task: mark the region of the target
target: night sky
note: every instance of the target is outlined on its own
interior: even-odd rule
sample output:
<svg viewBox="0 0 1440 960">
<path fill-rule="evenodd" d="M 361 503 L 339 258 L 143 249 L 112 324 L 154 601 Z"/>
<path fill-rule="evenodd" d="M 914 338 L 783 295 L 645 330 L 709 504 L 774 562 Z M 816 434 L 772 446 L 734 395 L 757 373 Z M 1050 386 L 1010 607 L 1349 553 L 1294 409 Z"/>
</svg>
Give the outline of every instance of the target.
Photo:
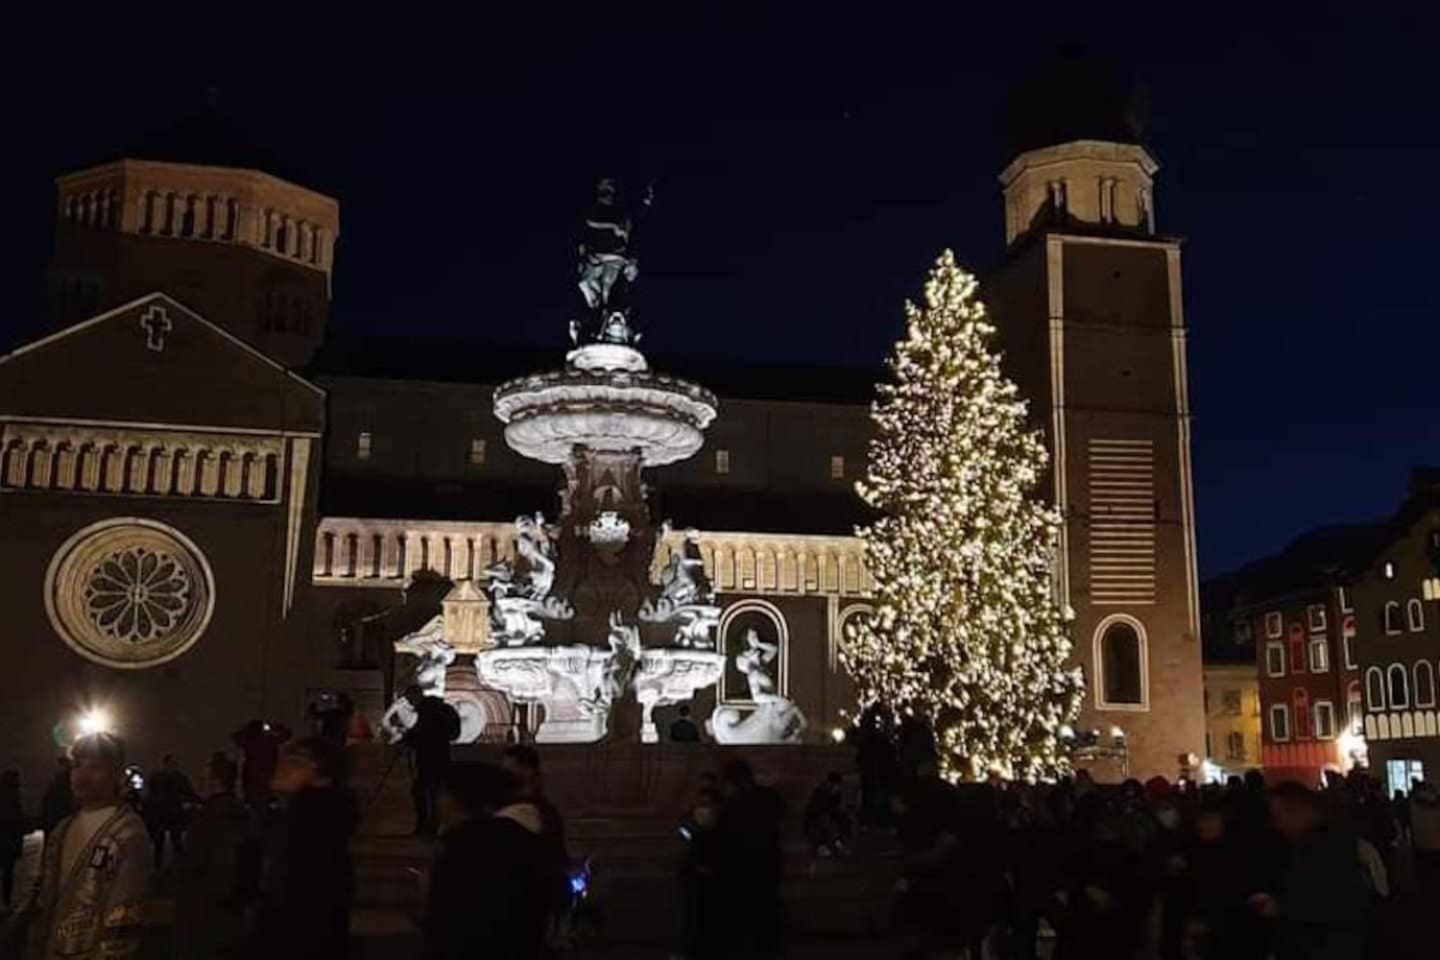
<svg viewBox="0 0 1440 960">
<path fill-rule="evenodd" d="M 3 169 L 10 189 L 0 280 L 11 304 L 0 319 L 0 347 L 31 336 L 49 244 L 54 175 L 107 156 L 193 111 L 215 85 L 221 111 L 287 164 L 289 174 L 341 200 L 333 327 L 339 334 L 461 338 L 509 347 L 562 346 L 574 301 L 572 236 L 594 174 L 658 180 L 656 205 L 640 236 L 644 345 L 658 354 L 841 366 L 876 365 L 900 331 L 901 305 L 942 246 L 980 270 L 1002 255 L 1003 219 L 997 174 L 1006 162 L 1007 96 L 1066 41 L 1134 66 L 1149 100 L 1148 142 L 1162 164 L 1155 191 L 1159 230 L 1184 237 L 1201 567 L 1208 576 L 1279 548 L 1307 527 L 1383 516 L 1397 503 L 1412 464 L 1440 462 L 1440 301 L 1434 228 L 1440 221 L 1440 108 L 1435 23 L 1384 19 L 1374 8 L 1306 19 L 1205 5 L 1205 20 L 1163 22 L 1161 8 L 1105 5 L 1068 20 L 1035 12 L 986 20 L 875 4 L 856 20 L 822 5 L 788 19 L 741 17 L 719 6 L 677 17 L 571 19 L 558 7 L 548 23 L 452 22 L 371 25 L 362 43 L 272 23 L 252 42 L 227 47 L 216 33 L 93 36 L 65 45 L 55 33 L 3 69 L 11 101 Z"/>
</svg>

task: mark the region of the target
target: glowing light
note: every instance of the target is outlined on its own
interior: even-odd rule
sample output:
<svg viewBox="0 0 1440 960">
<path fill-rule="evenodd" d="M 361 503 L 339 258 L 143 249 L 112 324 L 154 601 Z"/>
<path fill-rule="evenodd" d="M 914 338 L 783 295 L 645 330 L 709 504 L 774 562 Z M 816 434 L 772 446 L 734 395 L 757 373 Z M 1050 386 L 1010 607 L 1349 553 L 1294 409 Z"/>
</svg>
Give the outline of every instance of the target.
<svg viewBox="0 0 1440 960">
<path fill-rule="evenodd" d="M 1048 456 L 1042 436 L 1027 425 L 1027 403 L 1001 369 L 992 326 L 976 295 L 977 283 L 946 250 L 930 272 L 921 304 L 906 303 L 907 332 L 888 360 L 893 382 L 878 384 L 867 470 L 856 491 L 883 516 L 860 532 L 874 583 L 874 614 L 854 619 L 840 646 L 840 659 L 857 684 L 861 710 L 880 703 L 898 717 L 920 717 L 934 730 L 943 777 L 981 779 L 993 768 L 1022 780 L 1052 779 L 1068 771 L 1084 677 L 1068 660 L 1072 647 L 1067 631 L 1074 612 L 1057 601 L 1053 576 L 1062 518 L 1042 499 Z"/>
<path fill-rule="evenodd" d="M 833 728 L 830 733 L 831 739 L 836 743 L 843 743 L 846 737 L 846 733 L 845 730 L 838 726 Z"/>
<path fill-rule="evenodd" d="M 112 720 L 108 712 L 102 708 L 92 707 L 81 714 L 77 722 L 77 728 L 81 736 L 88 736 L 96 734 L 113 732 Z"/>
<path fill-rule="evenodd" d="M 1118 726 L 1112 726 L 1110 730 L 1110 736 L 1114 739 L 1120 740 L 1125 738 L 1125 731 L 1117 725 Z"/>
<path fill-rule="evenodd" d="M 1337 740 L 1341 758 L 1347 771 L 1358 765 L 1368 765 L 1368 744 L 1364 736 L 1356 733 L 1351 729 L 1346 729 Z"/>
</svg>

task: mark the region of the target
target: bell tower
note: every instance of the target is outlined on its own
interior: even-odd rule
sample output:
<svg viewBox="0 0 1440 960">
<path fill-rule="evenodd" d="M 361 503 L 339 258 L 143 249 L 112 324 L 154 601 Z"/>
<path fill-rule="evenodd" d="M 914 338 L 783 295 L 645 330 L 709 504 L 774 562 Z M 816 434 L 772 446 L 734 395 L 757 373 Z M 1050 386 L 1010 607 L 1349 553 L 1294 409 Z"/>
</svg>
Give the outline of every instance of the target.
<svg viewBox="0 0 1440 960">
<path fill-rule="evenodd" d="M 278 163 L 251 144 L 210 108 L 148 143 L 127 150 L 115 159 L 57 178 L 55 243 L 47 281 L 50 326 L 59 329 L 151 292 L 164 292 L 288 367 L 304 366 L 324 339 L 329 319 L 332 271 L 340 221 L 337 200 L 281 177 Z"/>
<path fill-rule="evenodd" d="M 1153 177 L 1159 166 L 1144 147 L 1134 144 L 1089 140 L 1079 140 L 1026 151 L 1018 155 L 1000 175 L 1005 199 L 1007 246 L 1040 227 L 1063 226 L 1150 236 L 1154 234 Z"/>
<path fill-rule="evenodd" d="M 1161 774 L 1173 778 L 1205 754 L 1185 324 L 1181 286 L 1181 240 L 1156 232 L 1153 181 L 1159 167 L 1134 127 L 1092 102 L 1083 110 L 1066 110 L 1045 132 L 1063 139 L 1024 142 L 999 176 L 1005 199 L 1006 257 L 984 287 L 1005 350 L 1007 370 L 1028 398 L 1034 425 L 1044 432 L 1052 457 L 1050 491 L 1063 519 L 1057 579 L 1061 597 L 1073 610 L 1073 656 L 1086 675 L 1087 692 L 1078 727 L 1082 741 L 1099 741 L 1081 761 L 1108 778 Z"/>
</svg>

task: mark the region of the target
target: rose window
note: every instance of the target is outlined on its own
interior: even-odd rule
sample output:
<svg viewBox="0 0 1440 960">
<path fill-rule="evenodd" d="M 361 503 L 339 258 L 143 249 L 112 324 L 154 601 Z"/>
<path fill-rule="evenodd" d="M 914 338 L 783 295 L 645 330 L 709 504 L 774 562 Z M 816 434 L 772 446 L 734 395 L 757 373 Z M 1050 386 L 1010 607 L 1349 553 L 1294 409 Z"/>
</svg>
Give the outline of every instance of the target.
<svg viewBox="0 0 1440 960">
<path fill-rule="evenodd" d="M 200 638 L 209 621 L 214 601 L 214 576 L 201 551 L 182 532 L 156 521 L 139 518 L 116 518 L 93 525 L 76 533 L 60 547 L 52 560 L 46 582 L 46 605 L 52 624 L 61 638 L 82 656 L 113 667 L 138 668 L 159 664 L 180 655 Z"/>
<path fill-rule="evenodd" d="M 111 637 L 132 642 L 143 642 L 162 637 L 175 627 L 191 601 L 189 579 L 180 560 L 173 556 L 138 546 L 112 554 L 94 568 L 84 589 L 88 613 L 97 626 Z"/>
</svg>

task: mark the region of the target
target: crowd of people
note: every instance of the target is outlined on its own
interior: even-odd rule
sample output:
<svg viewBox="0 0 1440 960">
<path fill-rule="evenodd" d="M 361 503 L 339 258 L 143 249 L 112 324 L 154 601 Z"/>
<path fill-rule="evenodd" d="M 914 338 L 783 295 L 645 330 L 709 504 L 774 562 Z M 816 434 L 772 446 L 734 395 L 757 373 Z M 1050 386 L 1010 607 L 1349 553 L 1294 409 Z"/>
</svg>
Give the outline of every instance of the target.
<svg viewBox="0 0 1440 960">
<path fill-rule="evenodd" d="M 1440 904 L 1440 794 L 1428 783 L 1388 798 L 1364 771 L 1329 776 L 1320 790 L 1290 782 L 1267 785 L 1259 773 L 1204 786 L 1155 778 L 1100 786 L 1083 771 L 1056 784 L 952 783 L 940 776 L 932 741 L 912 730 L 879 761 L 873 746 L 859 745 L 860 797 L 854 803 L 841 772 L 824 777 L 798 815 L 798 836 L 812 861 L 852 858 L 862 832 L 868 849 L 897 849 L 900 868 L 892 930 L 907 956 L 1029 960 L 1043 953 L 1066 960 L 1103 956 L 1163 960 L 1345 958 L 1399 955 L 1387 910 L 1399 887 L 1417 888 L 1424 902 Z M 355 884 L 350 845 L 360 806 L 347 785 L 346 724 L 327 716 L 299 740 L 278 724 L 255 720 L 233 734 L 240 758 L 216 751 L 193 784 L 172 754 L 146 777 L 129 764 L 121 738 L 105 732 L 81 736 L 62 759 L 34 817 L 26 816 L 15 771 L 0 774 L 0 958 L 134 957 L 154 925 L 148 911 L 161 885 L 175 906 L 167 957 L 346 957 Z M 409 738 L 417 835 L 438 837 L 419 922 L 424 960 L 541 957 L 570 948 L 588 873 L 571 862 L 563 816 L 545 793 L 539 754 L 532 746 L 510 745 L 499 764 L 449 764 L 454 719 L 436 710 Z M 685 846 L 679 876 L 684 956 L 690 959 L 782 955 L 781 885 L 789 820 L 782 795 L 733 754 L 717 772 L 704 775 L 678 829 Z M 30 830 L 43 830 L 43 846 L 26 871 L 17 871 Z M 852 869 L 878 869 L 879 860 L 858 858 Z"/>
<path fill-rule="evenodd" d="M 1268 785 L 1258 770 L 1220 784 L 1128 780 L 1118 786 L 1098 786 L 1084 770 L 1056 784 L 1030 785 L 1003 782 L 954 786 L 939 777 L 933 757 L 922 755 L 913 768 L 889 782 L 884 806 L 862 805 L 872 822 L 890 820 L 897 832 L 905 867 L 898 900 L 901 921 L 913 956 L 983 956 L 1020 960 L 1037 957 L 1042 929 L 1056 958 L 1139 957 L 1161 960 L 1298 960 L 1407 956 L 1408 925 L 1391 910 L 1398 883 L 1409 885 L 1418 902 L 1440 903 L 1440 799 L 1432 785 L 1417 783 L 1410 796 L 1386 797 L 1379 783 L 1360 768 L 1345 776 L 1331 772 L 1319 790 L 1291 781 Z"/>
<path fill-rule="evenodd" d="M 122 737 L 100 731 L 78 737 L 60 761 L 34 818 L 22 808 L 18 773 L 7 770 L 0 778 L 0 958 L 132 958 L 156 941 L 154 903 L 162 885 L 176 904 L 165 956 L 211 960 L 228 957 L 323 958 L 347 955 L 353 881 L 349 845 L 357 810 L 347 787 L 344 742 L 318 734 L 296 740 L 280 725 L 256 721 L 234 734 L 241 761 L 219 750 L 206 761 L 197 789 L 171 754 L 147 777 L 129 762 Z M 22 884 L 17 869 L 33 827 L 39 834 L 38 852 Z"/>
</svg>

